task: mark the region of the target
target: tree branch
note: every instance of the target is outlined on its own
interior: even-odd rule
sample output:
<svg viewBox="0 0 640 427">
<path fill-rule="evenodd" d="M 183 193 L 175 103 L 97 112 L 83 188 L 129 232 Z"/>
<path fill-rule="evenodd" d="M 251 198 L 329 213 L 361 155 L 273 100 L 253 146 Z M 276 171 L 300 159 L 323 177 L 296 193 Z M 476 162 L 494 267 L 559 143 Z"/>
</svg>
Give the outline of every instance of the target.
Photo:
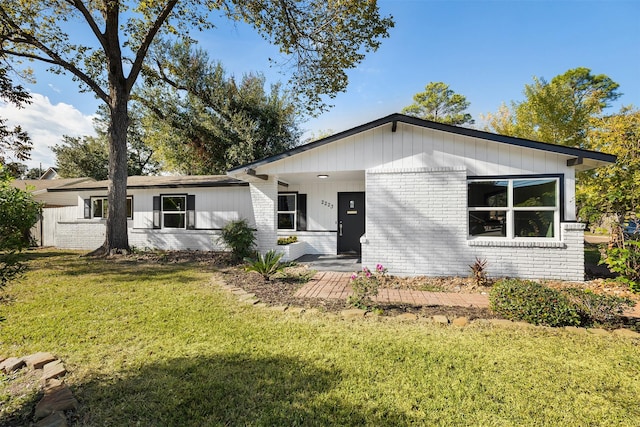
<svg viewBox="0 0 640 427">
<path fill-rule="evenodd" d="M 85 20 L 100 43 L 102 47 L 106 52 L 106 43 L 105 38 L 103 33 L 101 33 L 93 17 L 82 1 L 78 0 L 66 0 L 66 2 L 75 7 L 83 16 Z"/>
<path fill-rule="evenodd" d="M 169 0 L 162 11 L 147 32 L 136 54 L 135 60 L 133 62 L 127 81 L 127 90 L 131 90 L 142 68 L 143 63 L 149 48 L 154 38 L 170 14 L 179 0 Z"/>
</svg>

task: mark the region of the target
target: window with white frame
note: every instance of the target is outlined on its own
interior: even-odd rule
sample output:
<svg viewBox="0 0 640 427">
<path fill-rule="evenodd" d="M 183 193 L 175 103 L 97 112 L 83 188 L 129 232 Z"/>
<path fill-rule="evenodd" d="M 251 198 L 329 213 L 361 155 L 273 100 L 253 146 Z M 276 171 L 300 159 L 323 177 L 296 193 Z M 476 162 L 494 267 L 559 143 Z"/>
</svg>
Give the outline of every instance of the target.
<svg viewBox="0 0 640 427">
<path fill-rule="evenodd" d="M 279 230 L 296 230 L 296 193 L 280 193 L 278 196 L 278 203 L 277 222 Z"/>
<path fill-rule="evenodd" d="M 186 228 L 186 217 L 187 205 L 186 201 L 187 197 L 184 195 L 178 196 L 172 195 L 170 196 L 162 196 L 162 226 L 165 228 Z"/>
<path fill-rule="evenodd" d="M 469 179 L 468 184 L 468 231 L 470 237 L 512 238 L 558 238 L 560 215 L 559 178 L 554 177 L 546 178 L 509 178 L 487 179 Z"/>
<path fill-rule="evenodd" d="M 106 219 L 108 215 L 108 197 L 91 197 L 91 218 L 101 218 Z M 133 219 L 133 203 L 132 196 L 128 196 L 126 200 L 127 219 Z"/>
</svg>

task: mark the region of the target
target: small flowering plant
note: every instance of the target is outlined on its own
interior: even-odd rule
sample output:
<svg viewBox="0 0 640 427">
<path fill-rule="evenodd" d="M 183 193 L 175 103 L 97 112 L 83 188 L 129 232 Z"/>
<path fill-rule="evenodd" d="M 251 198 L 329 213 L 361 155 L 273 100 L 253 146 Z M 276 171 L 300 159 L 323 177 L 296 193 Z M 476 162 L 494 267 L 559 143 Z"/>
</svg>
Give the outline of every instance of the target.
<svg viewBox="0 0 640 427">
<path fill-rule="evenodd" d="M 363 267 L 362 271 L 351 275 L 350 281 L 350 285 L 353 291 L 352 295 L 349 296 L 347 301 L 351 305 L 358 308 L 369 309 L 373 307 L 372 297 L 378 296 L 378 289 L 382 281 L 388 270 L 381 264 L 377 264 L 374 273 L 367 266 Z"/>
</svg>

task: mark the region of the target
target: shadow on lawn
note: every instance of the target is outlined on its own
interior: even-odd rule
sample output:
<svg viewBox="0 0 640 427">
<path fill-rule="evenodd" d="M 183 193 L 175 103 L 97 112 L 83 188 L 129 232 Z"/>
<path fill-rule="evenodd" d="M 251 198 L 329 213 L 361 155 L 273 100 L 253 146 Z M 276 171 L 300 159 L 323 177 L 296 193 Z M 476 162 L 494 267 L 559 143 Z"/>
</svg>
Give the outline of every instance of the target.
<svg viewBox="0 0 640 427">
<path fill-rule="evenodd" d="M 326 394 L 341 380 L 341 372 L 285 356 L 261 357 L 245 354 L 227 354 L 217 357 L 182 358 L 170 360 L 165 363 L 148 365 L 137 371 L 124 373 L 122 379 L 99 378 L 75 387 L 74 392 L 82 404 L 78 416 L 78 425 L 193 426 L 226 425 L 327 425 L 402 424 L 401 416 L 383 411 L 378 412 L 357 403 L 338 401 Z"/>
</svg>

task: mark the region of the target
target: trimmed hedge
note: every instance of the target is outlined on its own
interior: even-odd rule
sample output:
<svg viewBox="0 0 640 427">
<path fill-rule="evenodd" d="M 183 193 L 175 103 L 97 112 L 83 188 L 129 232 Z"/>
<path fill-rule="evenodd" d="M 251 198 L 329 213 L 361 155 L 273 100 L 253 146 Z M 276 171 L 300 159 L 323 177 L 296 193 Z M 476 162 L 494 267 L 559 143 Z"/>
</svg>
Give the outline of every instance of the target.
<svg viewBox="0 0 640 427">
<path fill-rule="evenodd" d="M 565 295 L 558 291 L 535 282 L 515 279 L 507 279 L 498 282 L 494 285 L 489 295 L 491 310 L 507 319 L 526 322 L 538 325 L 557 326 L 576 326 L 581 324 L 581 318 L 577 308 Z"/>
</svg>

